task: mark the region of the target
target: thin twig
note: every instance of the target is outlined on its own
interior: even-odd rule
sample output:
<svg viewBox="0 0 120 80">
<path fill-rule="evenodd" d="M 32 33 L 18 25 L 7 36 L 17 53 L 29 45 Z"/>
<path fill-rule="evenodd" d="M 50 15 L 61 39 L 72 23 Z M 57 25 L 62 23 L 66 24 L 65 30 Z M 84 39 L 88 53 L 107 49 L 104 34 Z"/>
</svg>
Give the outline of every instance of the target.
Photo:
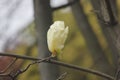
<svg viewBox="0 0 120 80">
<path fill-rule="evenodd" d="M 0 77 L 4 77 L 9 76 L 10 73 L 6 73 L 4 74 L 0 74 Z"/>
<path fill-rule="evenodd" d="M 32 65 L 43 62 L 44 61 L 51 59 L 52 57 L 51 56 L 46 58 L 40 59 L 42 60 L 35 61 L 29 64 L 26 68 L 22 70 L 19 70 L 15 73 L 17 74 L 11 75 L 9 76 L 14 80 L 21 74 L 27 71 L 31 66 Z"/>
<path fill-rule="evenodd" d="M 77 66 L 71 64 L 65 63 L 58 61 L 50 59 L 51 60 L 43 60 L 43 62 L 45 62 L 55 64 L 57 65 L 66 67 L 77 70 L 89 73 L 102 77 L 110 80 L 114 80 L 115 79 L 111 76 L 101 72 L 94 70 L 81 67 Z M 41 60 L 43 59 L 37 58 L 26 56 L 18 55 L 14 54 L 0 53 L 1 56 L 7 56 L 16 57 L 21 59 L 32 60 Z"/>
<path fill-rule="evenodd" d="M 68 72 L 66 72 L 62 74 L 58 77 L 59 78 L 55 80 L 62 80 L 66 77 L 67 73 Z"/>
<path fill-rule="evenodd" d="M 115 79 L 111 76 L 101 72 L 94 70 L 81 67 L 70 64 L 61 62 L 59 61 L 53 60 L 51 60 L 47 63 L 52 63 L 57 65 L 67 67 L 73 69 L 74 69 L 85 72 L 89 73 L 102 77 L 110 80 L 114 80 Z"/>
<path fill-rule="evenodd" d="M 115 75 L 115 79 L 113 80 L 119 80 L 120 78 L 120 55 L 118 59 L 118 63 L 117 66 L 118 64 L 117 69 Z"/>
<path fill-rule="evenodd" d="M 41 60 L 38 58 L 27 56 L 23 55 L 25 56 L 16 54 L 10 53 L 6 53 L 0 52 L 0 56 L 7 56 L 12 57 L 16 57 L 20 59 L 31 60 Z"/>
</svg>

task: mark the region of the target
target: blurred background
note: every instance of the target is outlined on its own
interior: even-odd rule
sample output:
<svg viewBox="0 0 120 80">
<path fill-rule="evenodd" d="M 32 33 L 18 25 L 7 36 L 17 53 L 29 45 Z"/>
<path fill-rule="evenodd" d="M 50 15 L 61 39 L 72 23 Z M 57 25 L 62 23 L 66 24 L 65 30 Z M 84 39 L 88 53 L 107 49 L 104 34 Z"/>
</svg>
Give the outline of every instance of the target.
<svg viewBox="0 0 120 80">
<path fill-rule="evenodd" d="M 62 54 L 59 54 L 56 59 L 63 62 L 68 63 L 86 68 L 88 68 L 100 71 L 108 74 L 112 76 L 114 76 L 116 71 L 117 63 L 117 57 L 116 57 L 118 52 L 114 52 L 113 48 L 114 47 L 110 45 L 110 42 L 106 38 L 106 34 L 103 30 L 105 26 L 104 27 L 100 25 L 99 20 L 96 14 L 101 14 L 106 13 L 95 9 L 94 8 L 94 0 L 33 0 L 1 0 L 0 3 L 0 52 L 15 53 L 15 54 L 26 55 L 34 57 L 38 57 L 42 58 L 46 57 L 50 55 L 50 53 L 47 46 L 46 39 L 46 34 L 49 27 L 53 22 L 58 20 L 60 21 L 64 21 L 66 26 L 69 26 L 69 35 L 67 40 L 65 44 L 65 47 Z M 84 72 L 79 71 L 65 67 L 58 66 L 51 64 L 46 63 L 42 63 L 39 65 L 34 65 L 27 71 L 23 74 L 21 74 L 18 78 L 18 80 L 56 80 L 62 73 L 66 72 L 68 73 L 64 80 L 104 80 L 103 78 Z M 119 21 L 120 1 L 118 0 L 109 0 L 111 1 L 113 10 Z M 23 68 L 30 63 L 30 61 L 24 60 L 25 61 L 21 61 L 17 62 L 15 66 L 14 65 L 15 70 L 19 68 Z M 8 64 L 11 59 L 7 57 L 0 57 L 0 65 L 7 64 L 3 66 L 1 66 L 0 70 L 1 70 Z M 97 4 L 97 1 L 105 1 L 103 0 L 96 0 L 96 5 L 103 5 L 103 7 L 99 6 L 98 10 L 99 9 L 106 9 L 103 3 L 101 3 Z M 107 19 L 108 21 L 108 16 L 102 16 L 102 17 Z M 67 3 L 69 6 L 66 5 Z"/>
</svg>

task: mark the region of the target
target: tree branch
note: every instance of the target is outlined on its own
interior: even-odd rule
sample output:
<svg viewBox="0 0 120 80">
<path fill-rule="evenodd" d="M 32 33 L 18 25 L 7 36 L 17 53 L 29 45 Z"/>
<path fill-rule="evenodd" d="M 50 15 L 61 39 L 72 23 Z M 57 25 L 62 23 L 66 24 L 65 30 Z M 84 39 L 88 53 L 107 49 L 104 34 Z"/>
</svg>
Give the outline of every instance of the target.
<svg viewBox="0 0 120 80">
<path fill-rule="evenodd" d="M 110 19 L 110 23 L 111 25 L 115 25 L 119 23 L 118 22 L 116 19 L 112 9 L 112 4 L 111 6 L 110 0 L 105 0 L 105 2 L 107 9 Z"/>
<path fill-rule="evenodd" d="M 79 2 L 79 0 L 74 0 L 64 5 L 58 7 L 52 8 L 53 11 L 63 8 L 70 6 L 76 3 L 77 2 Z"/>
<path fill-rule="evenodd" d="M 33 62 L 26 66 L 28 67 L 24 68 L 26 69 L 18 70 L 15 75 L 11 75 L 9 76 L 13 79 L 16 79 L 19 75 L 27 71 L 32 65 L 43 62 L 44 61 L 51 59 L 53 57 L 49 56 L 51 57 L 44 58 L 40 60 L 36 61 Z"/>
<path fill-rule="evenodd" d="M 0 56 L 7 56 L 12 57 L 16 57 L 20 59 L 31 60 L 41 60 L 38 58 L 27 56 L 23 55 L 25 56 L 21 55 L 19 55 L 11 53 L 1 53 L 0 51 Z"/>
<path fill-rule="evenodd" d="M 89 73 L 102 77 L 110 80 L 114 80 L 115 79 L 111 76 L 101 72 L 94 70 L 81 67 L 70 64 L 58 61 L 52 59 L 46 60 L 45 58 L 45 60 L 33 57 L 27 56 L 18 55 L 14 54 L 2 53 L 0 53 L 0 56 L 4 56 L 15 57 L 20 59 L 31 60 L 35 61 L 39 60 L 37 61 L 42 60 L 44 62 L 55 64 L 57 65 L 66 67 L 77 70 Z"/>
<path fill-rule="evenodd" d="M 59 76 L 58 79 L 55 80 L 62 80 L 66 77 L 67 73 L 68 72 L 65 72 Z"/>
<path fill-rule="evenodd" d="M 70 64 L 65 63 L 58 61 L 50 59 L 52 60 L 48 61 L 48 63 L 52 63 L 57 65 L 66 67 L 77 70 L 89 73 L 102 77 L 110 80 L 111 80 L 115 79 L 109 75 L 106 74 L 95 70 L 85 68 L 77 66 Z"/>
</svg>

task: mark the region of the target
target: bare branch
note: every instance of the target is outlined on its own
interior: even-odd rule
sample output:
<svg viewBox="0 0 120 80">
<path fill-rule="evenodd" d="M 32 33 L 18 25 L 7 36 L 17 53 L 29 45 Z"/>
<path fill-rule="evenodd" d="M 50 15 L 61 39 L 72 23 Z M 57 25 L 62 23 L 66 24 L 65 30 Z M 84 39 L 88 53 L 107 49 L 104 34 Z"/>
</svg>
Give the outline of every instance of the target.
<svg viewBox="0 0 120 80">
<path fill-rule="evenodd" d="M 98 19 L 102 22 L 107 25 L 114 26 L 118 24 L 118 20 L 117 20 L 114 12 L 113 11 L 113 10 L 110 0 L 101 0 L 100 3 L 100 7 L 101 7 L 100 11 L 98 10 L 94 10 L 94 11 L 97 15 Z"/>
<path fill-rule="evenodd" d="M 46 61 L 52 58 L 51 55 L 50 57 L 44 58 L 40 60 L 32 62 L 33 63 L 28 64 L 28 65 L 25 69 L 21 70 L 18 70 L 15 75 L 12 76 L 11 74 L 11 77 L 12 79 L 16 79 L 17 77 L 18 76 L 23 73 L 27 71 L 31 66 L 32 65 L 43 62 L 44 61 Z"/>
<path fill-rule="evenodd" d="M 89 73 L 102 77 L 110 80 L 111 80 L 115 79 L 109 75 L 106 74 L 95 70 L 85 68 L 77 66 L 70 64 L 64 63 L 59 61 L 53 60 L 52 59 L 47 63 L 52 63 L 57 65 L 66 67 L 77 70 Z"/>
<path fill-rule="evenodd" d="M 11 53 L 6 53 L 0 52 L 0 56 L 7 56 L 12 57 L 16 57 L 20 59 L 31 60 L 41 60 L 38 58 L 31 57 L 29 56 L 24 56 L 26 55 L 22 56 L 24 55 L 19 55 Z"/>
<path fill-rule="evenodd" d="M 66 77 L 67 73 L 68 72 L 66 72 L 62 74 L 58 77 L 59 78 L 55 80 L 62 80 Z"/>
<path fill-rule="evenodd" d="M 94 70 L 81 67 L 70 64 L 65 63 L 51 59 L 48 59 L 49 57 L 42 59 L 32 57 L 19 55 L 14 54 L 0 53 L 0 56 L 5 56 L 16 57 L 20 59 L 30 60 L 37 61 L 35 63 L 39 63 L 44 62 L 55 64 L 57 65 L 66 67 L 77 70 L 89 73 L 102 77 L 110 80 L 114 80 L 115 79 L 111 76 L 101 72 Z M 33 63 L 29 65 L 28 68 L 33 64 L 35 64 Z M 26 69 L 27 69 L 27 68 L 26 67 Z M 24 72 L 24 71 L 23 70 L 23 72 Z"/>
<path fill-rule="evenodd" d="M 110 0 L 105 0 L 106 5 L 107 9 L 110 19 L 110 23 L 111 25 L 115 25 L 119 23 L 118 22 L 115 17 L 114 13 L 112 9 L 112 4 L 111 6 Z"/>
</svg>

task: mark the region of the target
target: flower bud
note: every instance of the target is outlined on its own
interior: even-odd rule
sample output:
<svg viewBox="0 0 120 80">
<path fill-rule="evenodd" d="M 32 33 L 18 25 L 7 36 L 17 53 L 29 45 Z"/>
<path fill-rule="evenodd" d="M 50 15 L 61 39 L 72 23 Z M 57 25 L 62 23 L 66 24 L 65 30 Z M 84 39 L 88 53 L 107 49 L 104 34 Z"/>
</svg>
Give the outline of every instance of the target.
<svg viewBox="0 0 120 80">
<path fill-rule="evenodd" d="M 64 22 L 62 21 L 55 21 L 50 27 L 47 33 L 47 41 L 49 50 L 52 54 L 52 57 L 55 57 L 57 53 L 61 53 L 62 49 L 64 48 L 64 44 L 67 38 L 68 34 L 68 27 L 65 27 Z"/>
</svg>

